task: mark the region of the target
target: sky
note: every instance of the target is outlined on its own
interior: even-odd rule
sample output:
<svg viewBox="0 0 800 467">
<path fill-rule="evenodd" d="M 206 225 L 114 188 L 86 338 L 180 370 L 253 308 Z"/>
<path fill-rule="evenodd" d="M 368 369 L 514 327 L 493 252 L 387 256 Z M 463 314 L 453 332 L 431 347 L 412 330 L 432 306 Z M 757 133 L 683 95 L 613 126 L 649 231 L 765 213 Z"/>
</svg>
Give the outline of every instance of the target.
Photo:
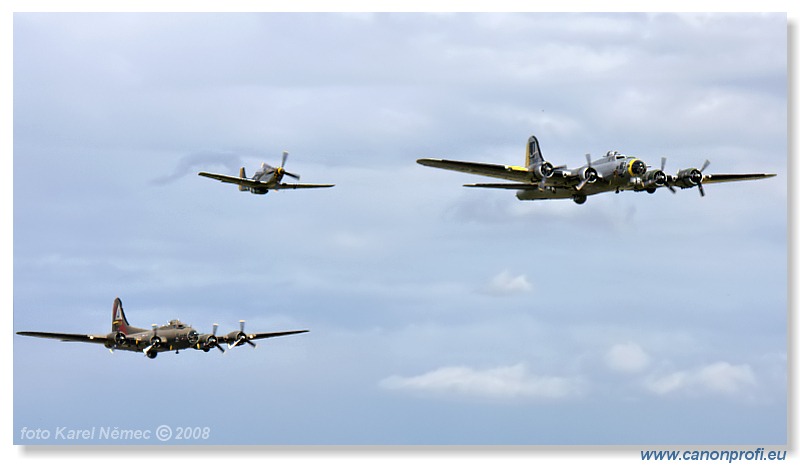
<svg viewBox="0 0 800 467">
<path fill-rule="evenodd" d="M 251 332 L 309 329 L 310 333 L 261 341 L 257 349 L 159 355 L 154 361 L 132 352 L 109 353 L 104 347 L 13 336 L 14 444 L 53 444 L 54 440 L 21 440 L 24 429 L 209 427 L 209 438 L 171 444 L 342 445 L 571 445 L 786 444 L 787 440 L 787 22 L 785 14 L 255 14 L 15 13 L 13 20 L 13 331 L 107 333 L 114 296 L 122 299 L 130 324 L 142 327 L 178 318 L 205 333 L 217 322 L 222 333 L 235 329 L 242 318 Z M 703 198 L 694 190 L 594 195 L 581 207 L 568 200 L 520 202 L 508 191 L 463 188 L 484 178 L 422 167 L 414 160 L 432 157 L 519 165 L 530 134 L 538 136 L 544 157 L 555 164 L 582 165 L 585 155 L 617 150 L 656 165 L 666 156 L 669 173 L 711 161 L 707 173 L 772 172 L 778 177 L 759 181 L 709 185 Z M 234 174 L 243 165 L 251 174 L 263 161 L 276 166 L 284 149 L 290 152 L 286 167 L 308 183 L 335 183 L 334 188 L 253 195 L 196 175 L 199 171 Z"/>
</svg>

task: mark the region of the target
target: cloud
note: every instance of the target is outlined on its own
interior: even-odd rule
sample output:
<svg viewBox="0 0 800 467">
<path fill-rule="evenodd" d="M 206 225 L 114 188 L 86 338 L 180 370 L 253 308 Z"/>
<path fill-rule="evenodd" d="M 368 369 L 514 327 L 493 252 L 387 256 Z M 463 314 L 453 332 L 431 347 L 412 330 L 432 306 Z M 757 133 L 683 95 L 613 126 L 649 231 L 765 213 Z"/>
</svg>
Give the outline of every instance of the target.
<svg viewBox="0 0 800 467">
<path fill-rule="evenodd" d="M 617 344 L 611 347 L 605 356 L 605 361 L 608 367 L 615 371 L 627 373 L 635 373 L 644 370 L 648 365 L 650 361 L 650 357 L 639 345 L 632 342 L 622 344 Z"/>
<path fill-rule="evenodd" d="M 665 395 L 673 393 L 700 394 L 713 394 L 734 395 L 742 393 L 757 384 L 754 372 L 748 364 L 734 365 L 727 362 L 718 362 L 706 366 L 686 371 L 677 371 L 663 376 L 652 378 L 645 383 L 645 387 L 650 391 L 659 395 Z"/>
<path fill-rule="evenodd" d="M 515 276 L 506 270 L 500 273 L 493 278 L 485 289 L 485 293 L 498 296 L 503 295 L 510 295 L 528 292 L 532 290 L 532 286 L 524 274 Z"/>
<path fill-rule="evenodd" d="M 531 374 L 525 365 L 521 363 L 517 365 L 478 370 L 465 366 L 453 366 L 443 367 L 417 376 L 405 377 L 393 375 L 380 381 L 380 386 L 386 389 L 404 391 L 420 394 L 430 394 L 443 396 L 458 395 L 489 399 L 560 399 L 578 395 L 580 391 L 580 383 L 576 380 L 552 376 L 543 376 Z"/>
</svg>

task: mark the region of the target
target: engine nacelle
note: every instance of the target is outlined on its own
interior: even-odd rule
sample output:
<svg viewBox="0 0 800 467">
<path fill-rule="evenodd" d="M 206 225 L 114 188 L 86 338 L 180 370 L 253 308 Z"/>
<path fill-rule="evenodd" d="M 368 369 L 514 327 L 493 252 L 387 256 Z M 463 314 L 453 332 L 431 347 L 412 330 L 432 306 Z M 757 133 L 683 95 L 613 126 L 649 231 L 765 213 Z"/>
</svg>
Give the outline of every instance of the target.
<svg viewBox="0 0 800 467">
<path fill-rule="evenodd" d="M 627 170 L 629 175 L 634 176 L 640 176 L 644 175 L 647 171 L 647 166 L 642 160 L 636 159 L 632 159 L 628 164 L 628 168 Z"/>
<path fill-rule="evenodd" d="M 643 184 L 644 188 L 653 188 L 660 187 L 665 185 L 667 181 L 667 175 L 661 170 L 652 170 L 645 173 L 642 179 Z"/>
<path fill-rule="evenodd" d="M 584 167 L 586 168 L 579 169 L 577 174 L 582 182 L 590 184 L 595 183 L 598 179 L 598 175 L 597 170 L 592 167 Z"/>
<path fill-rule="evenodd" d="M 115 345 L 120 346 L 124 346 L 127 342 L 127 338 L 124 333 L 120 332 L 117 332 L 114 336 L 114 341 Z"/>
<path fill-rule="evenodd" d="M 698 185 L 702 182 L 703 176 L 700 170 L 694 168 L 689 169 L 685 169 L 678 172 L 674 185 L 678 186 L 682 188 L 690 188 Z"/>
<path fill-rule="evenodd" d="M 217 336 L 209 334 L 208 334 L 201 336 L 199 342 L 202 346 L 207 347 L 211 347 L 218 342 L 218 340 Z"/>
<path fill-rule="evenodd" d="M 231 341 L 235 341 L 237 340 L 246 338 L 246 334 L 242 331 L 232 331 L 226 335 L 226 340 Z"/>
<path fill-rule="evenodd" d="M 534 166 L 533 171 L 541 181 L 542 178 L 548 178 L 552 176 L 554 172 L 554 166 L 550 162 L 544 161 L 543 162 Z"/>
<path fill-rule="evenodd" d="M 198 342 L 199 338 L 199 335 L 197 331 L 192 329 L 187 335 L 187 340 L 191 346 Z"/>
</svg>

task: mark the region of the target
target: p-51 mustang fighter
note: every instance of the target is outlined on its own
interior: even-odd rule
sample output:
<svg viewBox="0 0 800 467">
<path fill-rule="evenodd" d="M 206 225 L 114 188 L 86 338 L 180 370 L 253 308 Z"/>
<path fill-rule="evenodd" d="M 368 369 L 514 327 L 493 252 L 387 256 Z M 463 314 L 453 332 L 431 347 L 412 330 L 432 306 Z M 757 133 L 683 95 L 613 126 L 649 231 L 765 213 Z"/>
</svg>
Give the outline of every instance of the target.
<svg viewBox="0 0 800 467">
<path fill-rule="evenodd" d="M 264 195 L 270 190 L 298 189 L 311 188 L 324 188 L 335 186 L 331 184 L 299 184 L 281 183 L 284 175 L 299 180 L 299 175 L 287 172 L 284 168 L 285 163 L 289 153 L 284 150 L 282 158 L 281 165 L 276 168 L 262 162 L 260 170 L 256 171 L 252 178 L 247 178 L 244 167 L 240 168 L 239 177 L 203 172 L 199 172 L 198 175 L 218 180 L 225 183 L 230 183 L 238 185 L 240 191 L 248 191 L 254 194 Z"/>
<path fill-rule="evenodd" d="M 521 200 L 558 199 L 571 198 L 576 204 L 583 204 L 589 195 L 612 191 L 617 193 L 628 190 L 653 192 L 664 186 L 675 194 L 675 186 L 683 189 L 697 187 L 701 196 L 705 196 L 703 184 L 759 179 L 776 176 L 767 173 L 733 174 L 703 174 L 710 162 L 706 160 L 700 169 L 690 168 L 679 170 L 675 176 L 664 173 L 666 158 L 661 158 L 661 169 L 654 169 L 638 158 L 610 151 L 602 158 L 592 161 L 590 155 L 586 154 L 587 165 L 568 170 L 565 165 L 555 166 L 543 159 L 537 138 L 531 135 L 526 146 L 525 167 L 424 158 L 416 161 L 421 165 L 509 180 L 516 183 L 480 183 L 463 185 L 469 187 L 508 189 L 517 190 L 516 197 Z"/>
<path fill-rule="evenodd" d="M 159 352 L 176 351 L 187 349 L 195 349 L 207 352 L 214 347 L 224 353 L 221 343 L 227 344 L 228 349 L 246 344 L 256 347 L 254 340 L 309 332 L 304 330 L 249 334 L 244 332 L 244 321 L 240 321 L 240 330 L 221 336 L 216 335 L 218 325 L 214 324 L 211 334 L 201 334 L 191 327 L 177 320 L 171 320 L 168 324 L 161 326 L 154 324 L 150 330 L 130 326 L 124 312 L 120 298 L 115 298 L 112 309 L 112 328 L 110 333 L 103 335 L 57 333 L 45 332 L 17 332 L 19 335 L 68 341 L 101 344 L 112 351 L 117 350 L 140 352 L 153 360 Z"/>
</svg>

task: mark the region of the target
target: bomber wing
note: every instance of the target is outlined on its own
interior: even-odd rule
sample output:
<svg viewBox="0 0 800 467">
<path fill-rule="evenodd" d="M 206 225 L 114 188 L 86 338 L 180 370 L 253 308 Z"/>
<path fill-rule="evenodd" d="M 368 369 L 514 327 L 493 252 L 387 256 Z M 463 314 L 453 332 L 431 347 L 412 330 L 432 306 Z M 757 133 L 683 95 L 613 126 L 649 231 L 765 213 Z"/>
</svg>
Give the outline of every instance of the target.
<svg viewBox="0 0 800 467">
<path fill-rule="evenodd" d="M 749 174 L 704 174 L 702 182 L 703 184 L 728 182 L 750 180 L 754 180 L 772 177 L 776 176 L 776 174 L 768 173 L 751 173 Z"/>
<path fill-rule="evenodd" d="M 512 189 L 516 190 L 525 189 L 538 189 L 538 185 L 535 185 L 527 183 L 479 183 L 475 184 L 466 184 L 462 186 L 469 187 L 489 188 L 504 189 Z"/>
<path fill-rule="evenodd" d="M 201 176 L 214 179 L 226 183 L 230 183 L 242 186 L 253 187 L 263 187 L 266 183 L 250 179 L 233 176 L 203 172 L 199 172 L 198 175 Z"/>
<path fill-rule="evenodd" d="M 276 190 L 289 189 L 296 189 L 317 188 L 324 188 L 333 187 L 333 184 L 292 184 L 282 183 L 275 187 Z"/>
<path fill-rule="evenodd" d="M 246 343 L 256 348 L 256 344 L 252 342 L 253 340 L 276 337 L 284 336 L 309 332 L 308 330 L 297 330 L 295 331 L 268 332 L 264 333 L 238 334 L 234 332 L 227 335 L 218 337 L 218 342 L 223 343 L 227 343 L 229 348 L 245 344 Z"/>
<path fill-rule="evenodd" d="M 530 182 L 534 180 L 534 174 L 525 167 L 483 163 L 458 161 L 439 159 L 422 158 L 417 160 L 417 163 L 426 166 L 455 171 L 504 179 L 521 182 Z"/>
<path fill-rule="evenodd" d="M 42 338 L 57 339 L 66 342 L 83 342 L 99 344 L 106 344 L 106 335 L 75 334 L 65 333 L 35 332 L 22 331 L 24 332 L 17 332 L 18 335 Z"/>
<path fill-rule="evenodd" d="M 248 339 L 252 340 L 268 338 L 277 337 L 296 334 L 309 332 L 309 330 L 298 330 L 294 331 L 271 332 L 265 333 L 258 333 L 248 334 Z"/>
</svg>

